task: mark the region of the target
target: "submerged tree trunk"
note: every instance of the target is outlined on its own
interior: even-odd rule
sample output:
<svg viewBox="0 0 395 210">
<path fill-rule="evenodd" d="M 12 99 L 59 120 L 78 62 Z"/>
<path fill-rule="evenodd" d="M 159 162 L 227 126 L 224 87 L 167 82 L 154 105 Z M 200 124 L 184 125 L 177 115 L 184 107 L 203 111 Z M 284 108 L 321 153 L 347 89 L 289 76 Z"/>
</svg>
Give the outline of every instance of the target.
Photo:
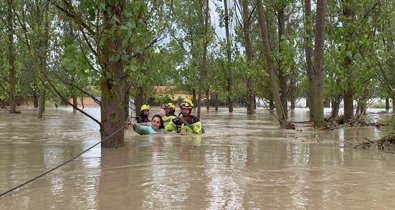
<svg viewBox="0 0 395 210">
<path fill-rule="evenodd" d="M 45 113 L 45 100 L 46 102 L 45 88 L 44 84 L 46 80 L 45 76 L 47 68 L 47 54 L 49 43 L 49 17 L 48 19 L 49 2 L 46 2 L 44 7 L 43 10 L 44 14 L 42 18 L 43 19 L 40 19 L 40 15 L 36 13 L 36 20 L 39 27 L 39 30 L 38 28 L 39 31 L 43 30 L 43 32 L 39 34 L 39 42 L 40 44 L 39 49 L 36 53 L 36 55 L 38 55 L 39 64 L 38 71 L 38 76 L 39 80 L 38 85 L 39 97 L 38 118 L 42 118 L 43 114 L 44 111 Z M 37 11 L 39 11 L 43 8 L 36 8 Z M 43 29 L 40 28 L 41 27 L 43 27 Z M 39 7 L 38 5 L 35 6 Z"/>
<path fill-rule="evenodd" d="M 205 80 L 204 76 L 206 71 L 207 65 L 207 49 L 209 41 L 207 35 L 208 37 L 209 11 L 209 2 L 210 1 L 206 0 L 205 6 L 204 27 L 203 50 L 202 65 L 202 67 L 200 70 L 199 86 L 197 104 L 197 117 L 200 118 L 201 108 L 201 103 L 203 87 L 203 83 Z"/>
<path fill-rule="evenodd" d="M 226 37 L 226 46 L 227 60 L 226 64 L 227 70 L 227 96 L 228 110 L 231 114 L 233 111 L 233 97 L 232 99 L 233 92 L 232 88 L 233 84 L 232 68 L 231 61 L 232 63 L 231 56 L 231 43 L 229 29 L 229 18 L 228 11 L 227 0 L 224 0 L 224 13 L 225 17 L 224 17 Z"/>
<path fill-rule="evenodd" d="M 120 59 L 115 59 L 114 56 L 122 54 L 121 44 L 122 40 L 119 28 L 124 24 L 124 18 L 125 0 L 120 0 L 116 2 L 106 0 L 105 4 L 106 8 L 103 17 L 104 17 L 103 24 L 105 27 L 103 33 L 107 35 L 103 39 L 103 44 L 100 51 L 102 59 L 100 64 L 104 72 L 101 81 L 101 126 L 100 131 L 102 140 L 107 139 L 100 144 L 106 148 L 116 148 L 124 145 L 124 131 L 123 129 L 119 131 L 124 125 L 125 108 L 123 108 L 125 97 L 126 78 L 124 69 L 125 63 Z M 115 18 L 119 21 L 110 21 Z"/>
<path fill-rule="evenodd" d="M 326 4 L 326 0 L 317 0 L 317 6 L 316 25 L 314 56 L 314 66 L 313 70 L 314 72 L 312 77 L 313 83 L 313 91 L 314 103 L 312 104 L 313 108 L 314 116 L 314 127 L 319 128 L 323 127 L 324 123 L 324 108 L 323 104 L 324 100 L 323 91 L 323 79 L 324 71 L 323 67 L 324 55 L 325 26 L 325 18 Z"/>
<path fill-rule="evenodd" d="M 219 106 L 218 93 L 216 93 L 214 94 L 215 106 L 215 111 L 218 111 Z"/>
<path fill-rule="evenodd" d="M 13 35 L 14 37 L 14 32 L 13 19 L 12 8 L 13 0 L 8 0 L 7 11 L 7 15 L 8 37 L 8 54 L 9 76 L 9 99 L 8 99 L 10 107 L 9 112 L 12 113 L 17 113 L 16 106 L 15 96 L 16 92 L 16 76 L 15 59 L 14 40 Z"/>
<path fill-rule="evenodd" d="M 39 88 L 38 89 L 39 93 L 38 102 L 38 111 L 37 116 L 38 118 L 42 118 L 43 114 L 45 110 L 45 90 L 43 84 L 39 84 Z M 40 77 L 44 77 L 43 76 L 40 72 L 39 75 Z"/>
<path fill-rule="evenodd" d="M 343 67 L 345 74 L 345 79 L 344 102 L 344 118 L 345 122 L 349 122 L 354 116 L 354 106 L 353 102 L 354 98 L 353 92 L 353 79 L 354 81 L 353 75 L 352 68 L 349 67 L 352 65 L 352 60 L 351 55 L 346 54 L 343 63 Z M 344 2 L 343 9 L 343 15 L 346 20 L 348 20 L 348 24 L 352 24 L 352 22 L 351 22 L 354 18 L 353 12 L 354 14 L 353 8 L 350 2 Z M 345 52 L 351 51 L 350 43 L 352 42 L 352 30 L 349 26 L 348 28 L 350 28 L 346 37 L 345 38 Z"/>
<path fill-rule="evenodd" d="M 285 113 L 287 113 L 287 91 L 288 91 L 287 84 L 287 79 L 285 75 L 286 70 L 283 63 L 283 56 L 279 56 L 278 61 L 278 73 L 280 89 L 280 99 L 284 114 Z M 286 7 L 286 3 L 284 2 L 285 3 L 280 3 L 279 8 L 277 12 L 278 22 L 278 52 L 280 55 L 287 49 L 283 49 L 282 44 L 285 34 L 285 13 L 284 11 Z M 284 117 L 288 118 L 287 114 Z"/>
<path fill-rule="evenodd" d="M 309 107 L 310 111 L 310 122 L 314 122 L 314 107 L 309 105 L 313 103 L 314 103 L 314 99 L 312 98 L 313 86 L 313 79 L 312 81 L 313 70 L 313 28 L 311 10 L 311 0 L 305 0 L 305 5 L 304 3 L 305 11 L 305 15 L 304 26 L 305 30 L 304 43 L 306 58 L 306 67 L 308 82 L 307 94 L 306 103 L 306 107 Z"/>
<path fill-rule="evenodd" d="M 248 8 L 248 0 L 241 0 L 242 7 L 243 27 L 242 25 L 244 45 L 245 50 L 245 54 L 247 62 L 248 70 L 249 71 L 253 68 L 252 64 L 254 59 L 254 53 L 251 41 L 250 35 L 251 27 L 250 12 Z M 252 74 L 247 73 L 247 77 L 246 88 L 247 92 L 246 96 L 247 102 L 247 114 L 249 115 L 254 113 L 255 108 L 254 104 L 255 100 L 255 97 L 254 78 Z"/>
<path fill-rule="evenodd" d="M 270 42 L 266 23 L 266 19 L 261 0 L 257 0 L 258 22 L 259 20 L 260 30 L 261 39 L 263 46 L 263 51 L 265 59 L 267 66 L 268 73 L 271 81 L 271 91 L 276 109 L 277 114 L 277 118 L 279 122 L 281 128 L 283 129 L 287 128 L 287 117 L 285 113 L 281 103 L 279 83 L 277 74 L 276 74 L 271 56 Z"/>
</svg>

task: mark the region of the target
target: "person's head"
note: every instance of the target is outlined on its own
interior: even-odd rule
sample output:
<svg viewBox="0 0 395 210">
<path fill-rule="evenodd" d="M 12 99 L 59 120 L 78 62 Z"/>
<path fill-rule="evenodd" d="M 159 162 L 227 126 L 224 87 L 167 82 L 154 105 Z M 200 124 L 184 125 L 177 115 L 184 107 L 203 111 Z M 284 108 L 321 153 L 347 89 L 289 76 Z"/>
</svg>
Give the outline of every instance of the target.
<svg viewBox="0 0 395 210">
<path fill-rule="evenodd" d="M 140 113 L 146 116 L 150 115 L 149 114 L 149 112 L 150 106 L 146 104 L 143 104 L 140 109 Z"/>
<path fill-rule="evenodd" d="M 180 105 L 182 115 L 185 117 L 189 116 L 191 113 L 193 108 L 193 104 L 191 100 L 189 98 L 185 98 L 181 104 Z"/>
<path fill-rule="evenodd" d="M 159 115 L 157 114 L 153 116 L 151 121 L 151 125 L 154 130 L 159 130 L 164 128 L 164 123 L 162 117 Z"/>
<path fill-rule="evenodd" d="M 166 105 L 165 103 L 165 108 L 164 108 L 166 112 L 166 114 L 173 112 L 174 114 L 175 109 L 175 105 L 172 103 L 167 103 Z"/>
</svg>

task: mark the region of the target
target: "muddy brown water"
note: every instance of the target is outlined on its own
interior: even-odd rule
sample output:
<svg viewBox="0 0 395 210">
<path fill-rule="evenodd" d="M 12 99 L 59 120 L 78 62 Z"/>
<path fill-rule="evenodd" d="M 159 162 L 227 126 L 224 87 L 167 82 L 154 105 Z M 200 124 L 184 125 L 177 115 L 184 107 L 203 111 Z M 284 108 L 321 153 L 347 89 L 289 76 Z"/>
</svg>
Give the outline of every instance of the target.
<svg viewBox="0 0 395 210">
<path fill-rule="evenodd" d="M 206 133 L 200 136 L 163 135 L 153 136 L 139 136 L 131 130 L 126 130 L 126 147 L 119 149 L 102 149 L 99 145 L 75 160 L 27 185 L 0 198 L 0 209 L 395 209 L 395 201 L 392 197 L 395 191 L 395 154 L 376 151 L 366 151 L 352 148 L 364 138 L 379 139 L 386 131 L 372 127 L 352 128 L 341 128 L 333 131 L 315 132 L 301 125 L 295 130 L 279 130 L 276 120 L 268 111 L 260 108 L 255 116 L 245 116 L 245 109 L 237 109 L 230 115 L 225 108 L 217 112 L 204 110 L 201 118 L 206 129 Z M 0 112 L 0 193 L 5 191 L 65 161 L 99 141 L 99 127 L 91 120 L 79 113 L 73 113 L 69 108 L 47 109 L 44 119 L 36 119 L 36 110 L 26 107 L 21 107 L 22 114 L 14 115 Z M 308 119 L 308 110 L 299 109 L 289 114 L 294 121 L 304 121 Z M 100 112 L 98 108 L 85 108 L 86 111 L 97 117 Z M 381 115 L 369 113 L 372 118 L 379 119 Z"/>
</svg>

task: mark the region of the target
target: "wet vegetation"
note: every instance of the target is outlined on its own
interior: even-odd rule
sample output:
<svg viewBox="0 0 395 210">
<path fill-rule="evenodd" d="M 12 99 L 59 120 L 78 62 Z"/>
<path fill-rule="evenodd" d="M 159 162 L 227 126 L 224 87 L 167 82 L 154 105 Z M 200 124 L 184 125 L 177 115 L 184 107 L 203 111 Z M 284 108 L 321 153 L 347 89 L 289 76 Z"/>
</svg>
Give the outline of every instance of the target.
<svg viewBox="0 0 395 210">
<path fill-rule="evenodd" d="M 385 121 L 387 122 L 383 123 L 383 125 L 387 126 L 390 130 L 389 134 L 380 138 L 381 139 L 375 140 L 371 140 L 367 138 L 364 138 L 363 142 L 355 146 L 354 148 L 361 148 L 366 150 L 371 149 L 382 150 L 391 151 L 395 151 L 395 117 L 390 117 L 390 118 Z"/>
</svg>

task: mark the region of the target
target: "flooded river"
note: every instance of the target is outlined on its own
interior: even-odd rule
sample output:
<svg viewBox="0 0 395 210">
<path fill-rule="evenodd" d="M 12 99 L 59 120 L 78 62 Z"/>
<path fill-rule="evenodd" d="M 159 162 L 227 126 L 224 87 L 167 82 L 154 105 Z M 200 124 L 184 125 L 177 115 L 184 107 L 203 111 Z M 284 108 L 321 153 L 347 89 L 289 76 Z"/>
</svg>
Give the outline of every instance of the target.
<svg viewBox="0 0 395 210">
<path fill-rule="evenodd" d="M 395 154 L 382 152 L 357 150 L 352 147 L 364 138 L 377 139 L 385 132 L 372 127 L 354 128 L 341 128 L 333 131 L 315 132 L 305 127 L 297 127 L 297 130 L 279 130 L 276 120 L 268 111 L 261 109 L 253 116 L 246 116 L 244 109 L 236 109 L 234 114 L 228 114 L 226 108 L 219 111 L 202 112 L 202 120 L 207 132 L 200 136 L 161 135 L 155 136 L 139 136 L 130 129 L 126 130 L 126 147 L 119 149 L 102 149 L 99 145 L 62 167 L 5 196 L 0 197 L 0 209 L 261 209 L 395 209 L 395 201 L 392 197 L 395 191 Z M 74 113 L 68 108 L 52 109 L 48 108 L 43 119 L 36 119 L 36 110 L 26 107 L 21 107 L 22 114 L 12 115 L 4 112 L 0 113 L 0 193 L 5 191 L 46 171 L 69 159 L 99 141 L 98 125 L 80 113 Z M 306 109 L 301 109 L 290 114 L 294 121 L 308 121 L 308 113 Z M 97 117 L 100 112 L 98 108 L 85 108 L 86 111 Z"/>
</svg>

